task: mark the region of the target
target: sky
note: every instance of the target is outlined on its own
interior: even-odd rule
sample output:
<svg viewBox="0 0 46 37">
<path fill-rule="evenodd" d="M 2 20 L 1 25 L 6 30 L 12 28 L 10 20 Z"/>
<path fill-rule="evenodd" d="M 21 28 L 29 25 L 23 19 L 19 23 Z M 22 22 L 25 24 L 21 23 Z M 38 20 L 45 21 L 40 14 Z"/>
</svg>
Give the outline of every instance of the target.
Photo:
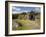
<svg viewBox="0 0 46 37">
<path fill-rule="evenodd" d="M 40 7 L 30 7 L 18 6 L 13 6 L 12 8 L 12 12 L 13 14 L 17 13 L 28 12 L 35 11 L 36 12 L 40 12 Z"/>
</svg>

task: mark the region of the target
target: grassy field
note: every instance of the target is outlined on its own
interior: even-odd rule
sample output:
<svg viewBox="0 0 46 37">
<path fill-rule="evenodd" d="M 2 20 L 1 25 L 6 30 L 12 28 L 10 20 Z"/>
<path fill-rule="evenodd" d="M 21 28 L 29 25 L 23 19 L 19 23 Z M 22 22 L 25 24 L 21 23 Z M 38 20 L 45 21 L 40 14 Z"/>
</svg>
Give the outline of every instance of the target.
<svg viewBox="0 0 46 37">
<path fill-rule="evenodd" d="M 15 16 L 18 17 L 19 19 L 16 18 L 16 19 L 12 19 L 12 30 L 34 30 L 34 29 L 40 29 L 40 15 L 39 14 L 35 16 L 35 20 L 29 20 L 29 19 L 27 19 L 25 15 L 20 15 L 20 16 L 18 15 Z M 19 16 L 19 17 L 18 16 Z M 21 17 L 21 18 L 20 18 Z"/>
<path fill-rule="evenodd" d="M 31 29 L 40 29 L 40 22 L 38 18 L 37 20 L 33 21 L 33 20 L 18 20 L 18 19 L 17 20 L 15 19 L 13 20 L 14 24 L 13 24 L 13 30 L 31 30 Z M 15 24 L 15 22 L 20 23 L 22 26 L 17 27 L 16 29 L 14 25 Z M 14 22 L 14 21 L 16 21 Z M 18 25 L 19 25 L 19 24 Z"/>
</svg>

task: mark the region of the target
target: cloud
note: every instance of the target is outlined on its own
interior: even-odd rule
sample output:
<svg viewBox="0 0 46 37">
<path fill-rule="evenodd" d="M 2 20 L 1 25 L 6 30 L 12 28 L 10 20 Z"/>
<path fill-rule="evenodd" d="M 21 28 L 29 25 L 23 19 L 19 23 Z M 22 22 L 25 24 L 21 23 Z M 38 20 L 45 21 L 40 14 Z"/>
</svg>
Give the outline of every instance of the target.
<svg viewBox="0 0 46 37">
<path fill-rule="evenodd" d="M 13 7 L 12 9 L 13 13 L 15 11 L 20 11 L 22 9 L 15 7 Z"/>
<path fill-rule="evenodd" d="M 18 10 L 18 11 L 22 9 L 14 7 L 13 8 L 14 10 Z"/>
<path fill-rule="evenodd" d="M 35 12 L 40 12 L 40 8 L 35 8 L 35 10 L 34 8 Z"/>
</svg>

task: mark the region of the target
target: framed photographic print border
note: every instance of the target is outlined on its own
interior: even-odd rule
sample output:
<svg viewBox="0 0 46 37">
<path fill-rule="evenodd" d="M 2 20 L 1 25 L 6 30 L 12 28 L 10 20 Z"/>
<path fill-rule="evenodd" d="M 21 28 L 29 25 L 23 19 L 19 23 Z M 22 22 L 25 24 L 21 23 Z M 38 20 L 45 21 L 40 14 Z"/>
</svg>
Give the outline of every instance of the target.
<svg viewBox="0 0 46 37">
<path fill-rule="evenodd" d="M 19 1 L 5 1 L 5 36 L 14 36 L 18 35 L 16 36 L 21 35 L 29 35 L 40 34 L 44 34 L 45 32 L 45 3 L 35 2 L 31 2 Z M 43 6 L 43 18 L 44 16 L 43 21 L 43 25 L 44 23 L 43 28 L 43 32 L 41 33 L 32 33 L 20 34 L 8 34 L 8 2 L 15 3 L 15 2 L 20 3 L 24 3 L 31 4 L 29 3 L 34 4 L 42 4 Z"/>
</svg>

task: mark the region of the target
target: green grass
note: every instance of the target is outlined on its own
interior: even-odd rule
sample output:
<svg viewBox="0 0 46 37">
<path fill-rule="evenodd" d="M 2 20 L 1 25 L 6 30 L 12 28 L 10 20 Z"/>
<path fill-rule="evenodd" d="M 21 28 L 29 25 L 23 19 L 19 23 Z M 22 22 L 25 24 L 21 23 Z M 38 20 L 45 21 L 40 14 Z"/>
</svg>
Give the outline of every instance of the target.
<svg viewBox="0 0 46 37">
<path fill-rule="evenodd" d="M 23 25 L 28 24 L 32 22 L 31 20 L 16 20 L 16 22 L 22 24 Z"/>
<path fill-rule="evenodd" d="M 31 27 L 26 24 L 31 24 L 31 20 L 16 20 L 16 22 L 21 24 L 22 26 L 23 27 L 18 27 L 17 30 L 24 30 L 31 29 Z"/>
<path fill-rule="evenodd" d="M 15 29 L 18 30 L 30 30 L 34 28 L 37 28 L 35 29 L 39 28 L 40 25 L 39 24 L 40 21 L 36 20 L 35 21 L 29 20 L 25 19 L 27 20 L 21 19 L 16 19 L 16 21 L 14 21 L 22 25 L 20 28 L 20 26 Z"/>
<path fill-rule="evenodd" d="M 21 26 L 23 27 L 19 27 L 15 30 L 24 30 L 31 29 L 31 27 L 27 26 Z"/>
</svg>

